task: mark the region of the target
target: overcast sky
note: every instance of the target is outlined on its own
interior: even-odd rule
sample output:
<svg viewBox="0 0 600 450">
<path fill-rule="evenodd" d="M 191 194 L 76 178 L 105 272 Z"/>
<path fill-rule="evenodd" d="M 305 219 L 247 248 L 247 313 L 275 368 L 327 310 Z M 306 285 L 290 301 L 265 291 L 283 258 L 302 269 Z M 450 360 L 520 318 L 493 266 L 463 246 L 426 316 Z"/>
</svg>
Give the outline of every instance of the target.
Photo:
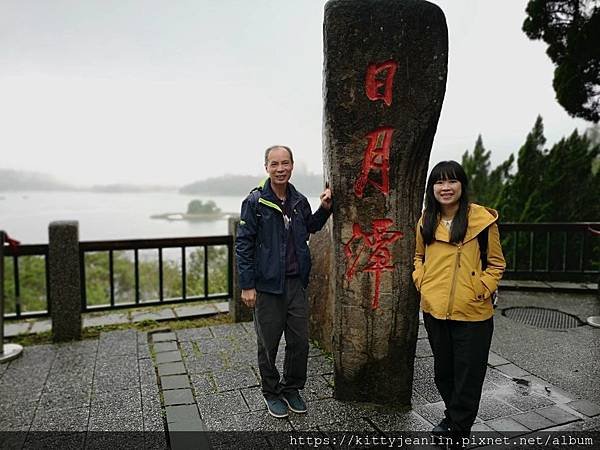
<svg viewBox="0 0 600 450">
<path fill-rule="evenodd" d="M 297 165 L 314 172 L 322 172 L 321 122 L 322 118 L 322 40 L 323 0 L 0 0 L 0 167 L 50 173 L 72 184 L 121 183 L 183 184 L 218 174 L 262 174 L 261 152 L 274 142 L 290 145 L 296 152 Z M 549 145 L 578 128 L 581 132 L 592 124 L 570 118 L 555 101 L 552 86 L 553 66 L 546 55 L 544 43 L 529 41 L 521 30 L 527 0 L 434 0 L 445 12 L 449 30 L 449 69 L 446 96 L 430 161 L 460 158 L 481 133 L 495 165 L 519 148 L 539 113 L 543 116 Z"/>
</svg>

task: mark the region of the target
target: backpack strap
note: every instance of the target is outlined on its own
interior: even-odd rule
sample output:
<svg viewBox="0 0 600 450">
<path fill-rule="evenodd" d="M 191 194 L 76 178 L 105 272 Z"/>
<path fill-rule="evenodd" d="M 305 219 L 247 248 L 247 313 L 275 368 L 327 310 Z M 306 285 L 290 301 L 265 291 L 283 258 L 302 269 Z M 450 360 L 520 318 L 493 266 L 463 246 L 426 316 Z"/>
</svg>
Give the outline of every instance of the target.
<svg viewBox="0 0 600 450">
<path fill-rule="evenodd" d="M 479 245 L 480 253 L 481 257 L 482 271 L 485 271 L 487 267 L 487 257 L 489 230 L 489 226 L 484 230 L 478 234 L 477 238 Z"/>
</svg>

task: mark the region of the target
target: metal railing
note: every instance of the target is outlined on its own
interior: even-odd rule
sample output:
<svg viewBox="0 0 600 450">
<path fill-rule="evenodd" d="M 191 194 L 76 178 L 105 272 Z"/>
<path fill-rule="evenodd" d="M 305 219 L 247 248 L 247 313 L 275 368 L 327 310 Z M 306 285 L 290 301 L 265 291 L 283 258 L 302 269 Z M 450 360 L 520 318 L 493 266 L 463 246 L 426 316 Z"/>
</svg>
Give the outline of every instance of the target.
<svg viewBox="0 0 600 450">
<path fill-rule="evenodd" d="M 100 310 L 172 303 L 187 301 L 210 300 L 230 298 L 232 294 L 233 239 L 231 235 L 191 238 L 175 238 L 80 242 L 80 262 L 82 294 L 82 311 Z M 88 298 L 86 275 L 86 255 L 102 251 L 108 255 L 108 261 L 109 303 L 104 305 L 91 305 Z M 115 255 L 116 251 L 133 251 L 134 286 L 133 293 L 133 301 L 117 303 L 116 296 L 117 284 L 115 274 Z M 141 295 L 140 268 L 140 250 L 157 250 L 158 298 L 150 299 L 142 299 Z M 227 259 L 226 268 L 227 272 L 226 291 L 210 294 L 210 266 L 209 249 L 221 246 L 227 248 Z M 165 279 L 164 274 L 165 266 L 164 249 L 180 249 L 180 267 L 181 295 L 176 297 L 165 297 Z M 188 277 L 187 262 L 188 256 L 186 250 L 191 248 L 203 248 L 203 260 L 203 291 L 202 295 L 188 295 Z"/>
<path fill-rule="evenodd" d="M 82 311 L 115 309 L 192 301 L 213 300 L 230 298 L 233 290 L 233 240 L 231 235 L 202 237 L 79 242 L 79 249 Z M 10 288 L 5 293 L 5 307 L 10 307 L 10 312 L 5 311 L 4 318 L 9 319 L 19 319 L 49 316 L 51 301 L 49 297 L 49 245 L 20 245 L 15 249 L 4 245 L 4 260 L 12 263 L 4 265 L 5 281 L 10 277 Z M 31 301 L 23 293 L 24 283 L 22 269 L 25 257 L 36 257 L 43 258 L 44 274 L 45 278 L 44 282 L 43 303 L 45 307 L 35 311 L 28 311 L 26 305 Z M 86 259 L 93 253 L 103 253 L 107 255 L 108 275 L 108 289 L 102 303 L 90 304 L 88 292 L 90 285 L 86 279 Z M 158 280 L 157 298 L 142 298 L 140 284 L 140 260 L 139 253 L 144 250 L 156 250 L 158 257 L 156 264 L 156 273 Z M 129 251 L 133 252 L 133 258 L 126 261 L 134 273 L 133 291 L 127 301 L 117 302 L 118 280 L 115 268 L 116 252 Z M 202 295 L 189 295 L 188 249 L 202 249 Z M 223 265 L 226 272 L 225 289 L 221 292 L 211 293 L 211 266 L 210 249 L 215 249 L 220 247 L 226 249 Z M 176 264 L 181 287 L 179 295 L 165 296 L 164 268 L 169 265 L 173 268 L 174 260 L 163 258 L 166 249 L 177 249 L 181 254 Z"/>
<path fill-rule="evenodd" d="M 596 232 L 600 229 L 600 222 L 583 222 L 581 223 L 503 223 L 499 225 L 503 249 L 507 264 L 504 278 L 511 279 L 549 280 L 556 281 L 597 282 L 600 275 L 600 241 Z"/>
</svg>

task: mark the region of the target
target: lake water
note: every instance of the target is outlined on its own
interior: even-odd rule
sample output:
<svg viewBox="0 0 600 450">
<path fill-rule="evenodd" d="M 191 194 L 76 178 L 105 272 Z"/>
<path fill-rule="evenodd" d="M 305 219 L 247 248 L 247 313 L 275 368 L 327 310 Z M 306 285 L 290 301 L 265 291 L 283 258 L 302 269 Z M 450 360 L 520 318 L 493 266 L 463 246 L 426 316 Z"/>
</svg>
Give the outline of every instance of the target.
<svg viewBox="0 0 600 450">
<path fill-rule="evenodd" d="M 190 201 L 196 199 L 204 201 L 213 200 L 222 211 L 238 215 L 243 197 L 184 195 L 176 193 L 119 193 L 63 192 L 0 192 L 0 229 L 23 244 L 43 244 L 48 242 L 48 226 L 50 222 L 62 220 L 75 220 L 79 222 L 80 241 L 98 240 L 139 239 L 220 235 L 228 234 L 227 219 L 204 221 L 170 221 L 162 219 L 151 219 L 150 216 L 156 214 L 185 212 Z M 319 205 L 319 198 L 308 198 L 313 210 Z"/>
</svg>

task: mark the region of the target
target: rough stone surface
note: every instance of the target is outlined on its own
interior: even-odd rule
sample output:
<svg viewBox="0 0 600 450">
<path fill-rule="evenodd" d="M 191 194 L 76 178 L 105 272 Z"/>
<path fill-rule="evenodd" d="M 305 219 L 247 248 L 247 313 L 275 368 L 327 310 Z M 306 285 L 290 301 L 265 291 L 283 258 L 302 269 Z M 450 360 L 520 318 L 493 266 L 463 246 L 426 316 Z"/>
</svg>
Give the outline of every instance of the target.
<svg viewBox="0 0 600 450">
<path fill-rule="evenodd" d="M 414 227 L 420 214 L 430 152 L 444 96 L 447 70 L 447 30 L 444 15 L 438 7 L 425 1 L 409 0 L 401 2 L 390 0 L 363 1 L 359 0 L 332 0 L 325 5 L 324 37 L 324 173 L 334 192 L 333 217 L 331 237 L 333 268 L 328 271 L 334 280 L 335 307 L 332 315 L 324 315 L 323 320 L 332 319 L 336 398 L 408 405 L 411 399 L 414 348 L 418 330 L 418 301 L 411 277 L 414 248 Z M 389 246 L 391 270 L 381 272 L 379 309 L 372 309 L 376 286 L 376 274 L 369 271 L 371 249 L 360 250 L 366 239 L 357 234 L 358 227 L 366 234 L 374 233 L 374 220 L 387 219 L 391 221 L 381 233 L 387 238 L 390 231 L 401 231 L 405 236 Z M 346 257 L 345 246 L 354 235 L 357 239 L 347 248 L 356 258 L 356 272 L 350 280 L 347 271 L 353 258 Z M 378 156 L 367 156 L 370 147 L 373 151 L 386 146 L 389 141 L 389 158 L 382 162 L 383 149 Z M 386 63 L 398 65 L 392 79 L 391 69 L 377 69 Z M 390 167 L 374 166 L 369 170 L 369 162 Z M 389 97 L 383 95 L 389 85 Z M 388 178 L 389 189 L 383 186 Z"/>
<path fill-rule="evenodd" d="M 49 269 L 49 298 L 51 311 L 53 338 L 55 342 L 67 341 L 80 339 L 82 323 L 81 312 L 81 290 L 78 223 L 74 221 L 60 221 L 49 224 L 49 253 L 48 257 Z"/>
<path fill-rule="evenodd" d="M 234 322 L 245 322 L 252 321 L 253 316 L 252 313 L 252 309 L 245 306 L 241 300 L 241 290 L 239 286 L 238 278 L 236 257 L 234 253 L 233 276 L 233 285 L 232 296 L 229 300 L 228 307 L 232 318 Z M 233 236 L 234 243 L 237 236 L 237 231 L 239 224 L 240 218 L 237 216 L 228 218 L 228 233 Z"/>
</svg>

